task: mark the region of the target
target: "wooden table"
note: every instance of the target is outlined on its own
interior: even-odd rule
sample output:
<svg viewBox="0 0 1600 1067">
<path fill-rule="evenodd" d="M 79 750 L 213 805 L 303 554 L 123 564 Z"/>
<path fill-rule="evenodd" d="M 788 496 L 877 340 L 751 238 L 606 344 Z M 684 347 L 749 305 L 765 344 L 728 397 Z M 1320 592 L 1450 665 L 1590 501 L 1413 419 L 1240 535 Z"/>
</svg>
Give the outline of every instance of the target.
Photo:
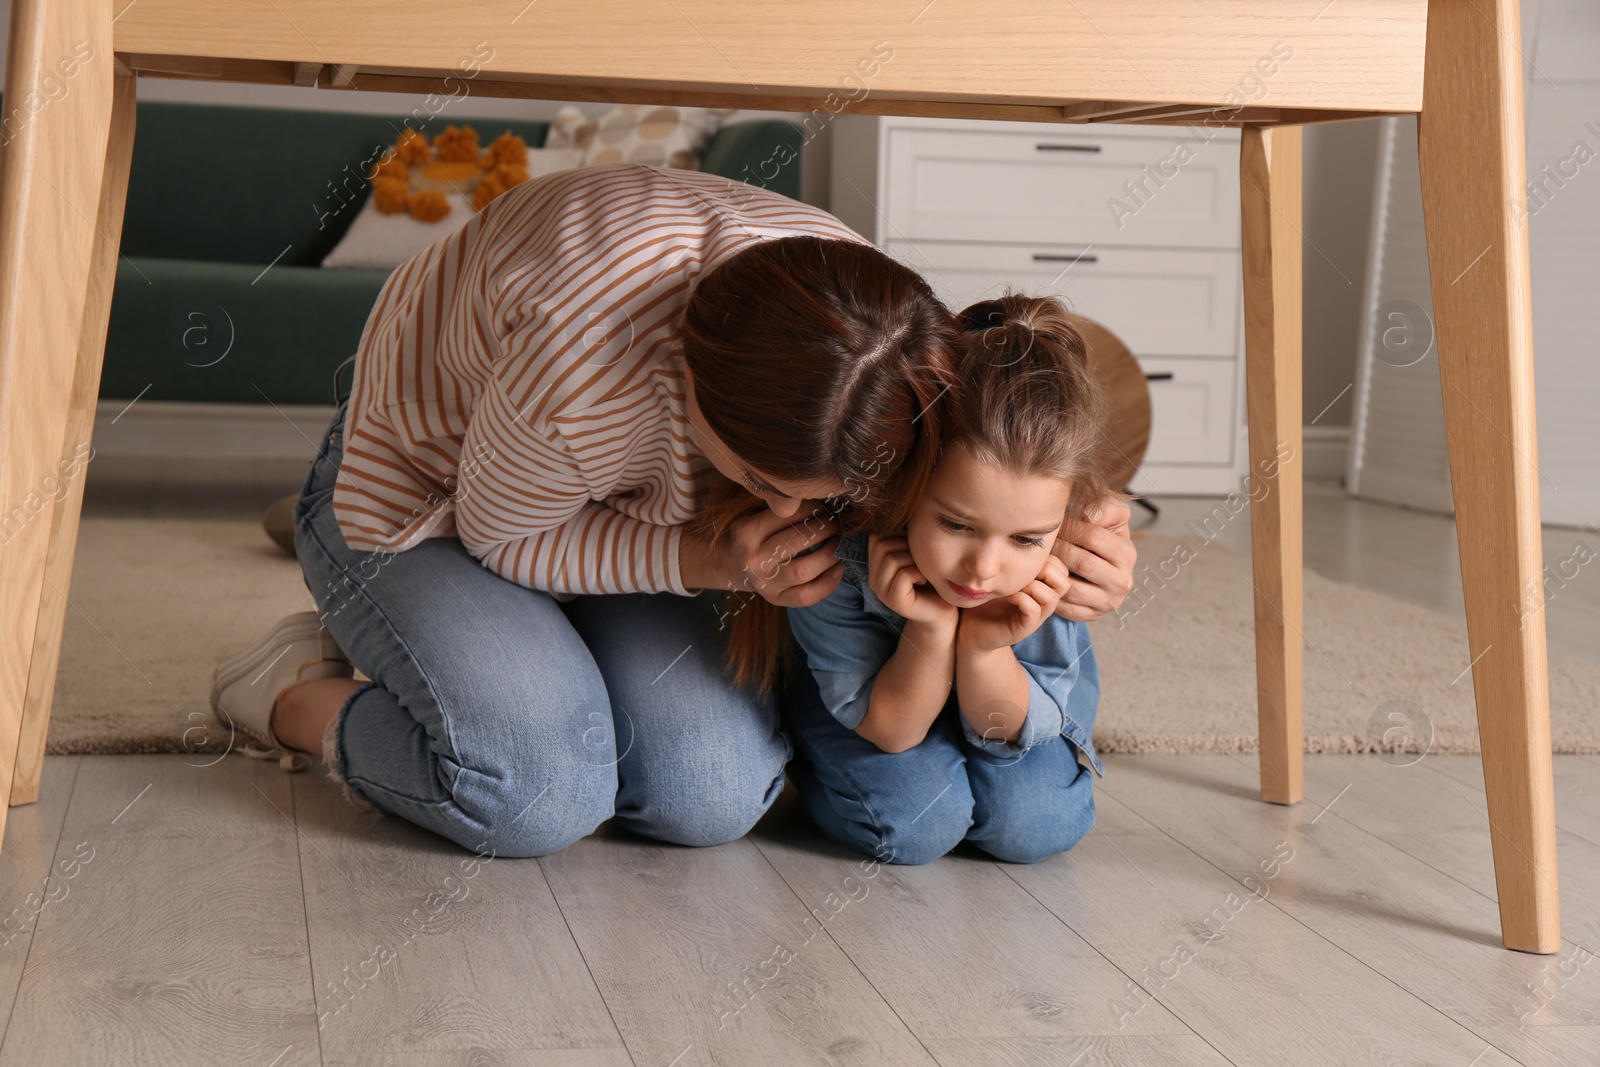
<svg viewBox="0 0 1600 1067">
<path fill-rule="evenodd" d="M 1280 442 L 1301 456 L 1300 124 L 1417 112 L 1427 237 L 1465 601 L 1485 776 L 1504 945 L 1549 954 L 1560 948 L 1545 630 L 1542 612 L 1518 610 L 1542 583 L 1527 237 L 1514 215 L 1525 184 L 1518 0 L 918 0 L 867 5 L 848 0 L 798 2 L 537 0 L 451 5 L 415 0 L 76 0 L 13 0 L 0 194 L 0 498 L 0 781 L 14 805 L 36 799 L 84 485 L 74 477 L 59 502 L 36 512 L 27 502 L 61 494 L 58 462 L 92 431 L 135 125 L 135 76 L 419 92 L 578 100 L 766 108 L 811 112 L 810 132 L 840 111 L 1075 123 L 1102 121 L 1240 126 L 1250 470 L 1269 490 L 1252 508 L 1262 798 L 1285 805 L 1302 799 L 1302 474 L 1299 463 L 1272 464 Z"/>
</svg>

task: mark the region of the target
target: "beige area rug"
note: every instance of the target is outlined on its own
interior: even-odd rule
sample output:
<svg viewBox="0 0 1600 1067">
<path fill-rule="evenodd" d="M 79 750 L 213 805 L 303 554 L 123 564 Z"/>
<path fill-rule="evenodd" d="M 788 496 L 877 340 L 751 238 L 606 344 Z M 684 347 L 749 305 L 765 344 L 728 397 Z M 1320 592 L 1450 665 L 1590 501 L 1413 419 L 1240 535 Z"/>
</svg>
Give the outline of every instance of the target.
<svg viewBox="0 0 1600 1067">
<path fill-rule="evenodd" d="M 1198 536 L 1151 536 L 1139 540 L 1141 579 L 1146 565 L 1157 578 L 1140 600 L 1130 596 L 1120 619 L 1112 615 L 1089 625 L 1103 684 L 1095 737 L 1096 746 L 1107 752 L 1247 753 L 1257 751 L 1252 571 L 1249 557 Z M 1464 615 L 1452 618 L 1366 589 L 1333 582 L 1308 569 L 1304 576 L 1304 729 L 1307 752 L 1349 753 L 1375 751 L 1386 731 L 1393 751 L 1477 753 L 1479 745 Z M 1600 753 L 1600 664 L 1551 653 L 1549 666 L 1553 747 L 1559 753 Z M 1186 564 L 1180 542 L 1193 554 Z"/>
<path fill-rule="evenodd" d="M 283 614 L 316 608 L 297 563 L 275 547 L 257 523 L 179 520 L 87 519 L 81 524 L 47 744 L 48 753 L 222 752 L 209 708 L 211 677 L 217 663 L 255 643 Z"/>
<path fill-rule="evenodd" d="M 219 752 L 206 703 L 215 662 L 255 642 L 282 614 L 314 607 L 297 565 L 277 550 L 254 523 L 91 518 L 82 524 L 49 735 L 50 753 Z M 1090 627 L 1104 687 L 1095 742 L 1107 752 L 1253 752 L 1256 748 L 1250 560 L 1220 544 L 1189 539 L 1195 555 L 1167 584 Z M 1470 672 L 1451 684 L 1468 664 L 1464 622 L 1306 572 L 1305 729 L 1308 752 L 1369 751 L 1369 720 L 1380 705 L 1399 700 L 1414 738 L 1441 752 L 1477 752 Z M 1600 753 L 1600 664 L 1551 655 L 1552 726 L 1557 752 Z M 1159 561 L 1173 559 L 1179 538 L 1153 536 L 1139 540 L 1141 563 L 1160 575 Z"/>
</svg>

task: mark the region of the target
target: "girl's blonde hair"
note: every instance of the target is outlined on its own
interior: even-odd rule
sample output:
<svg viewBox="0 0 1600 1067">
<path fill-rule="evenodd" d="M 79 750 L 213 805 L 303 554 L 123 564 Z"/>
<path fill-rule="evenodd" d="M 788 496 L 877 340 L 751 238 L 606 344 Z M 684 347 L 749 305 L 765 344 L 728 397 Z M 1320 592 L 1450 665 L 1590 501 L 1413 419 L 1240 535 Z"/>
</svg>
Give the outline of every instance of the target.
<svg viewBox="0 0 1600 1067">
<path fill-rule="evenodd" d="M 1039 475 L 1071 481 L 1067 517 L 1087 521 L 1087 509 L 1108 497 L 1126 500 L 1133 498 L 1109 482 L 1119 454 L 1109 435 L 1110 399 L 1089 367 L 1088 346 L 1071 313 L 1057 298 L 1028 296 L 1009 291 L 1002 297 L 973 304 L 958 314 L 965 344 L 957 365 L 962 383 L 953 404 L 945 447 L 957 442 L 979 461 L 1019 475 Z"/>
</svg>

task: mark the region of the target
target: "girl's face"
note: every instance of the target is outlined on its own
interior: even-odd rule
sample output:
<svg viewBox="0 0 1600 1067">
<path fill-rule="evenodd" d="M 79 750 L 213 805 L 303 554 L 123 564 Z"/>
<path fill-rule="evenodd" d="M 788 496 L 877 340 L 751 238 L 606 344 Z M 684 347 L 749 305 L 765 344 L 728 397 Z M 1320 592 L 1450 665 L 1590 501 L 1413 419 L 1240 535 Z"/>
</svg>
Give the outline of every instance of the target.
<svg viewBox="0 0 1600 1067">
<path fill-rule="evenodd" d="M 960 444 L 946 447 L 929 487 L 907 523 L 908 551 L 924 577 L 949 604 L 965 609 L 1021 590 L 1040 573 L 1063 520 L 1072 482 L 1041 475 L 1017 475 L 974 459 Z"/>
</svg>

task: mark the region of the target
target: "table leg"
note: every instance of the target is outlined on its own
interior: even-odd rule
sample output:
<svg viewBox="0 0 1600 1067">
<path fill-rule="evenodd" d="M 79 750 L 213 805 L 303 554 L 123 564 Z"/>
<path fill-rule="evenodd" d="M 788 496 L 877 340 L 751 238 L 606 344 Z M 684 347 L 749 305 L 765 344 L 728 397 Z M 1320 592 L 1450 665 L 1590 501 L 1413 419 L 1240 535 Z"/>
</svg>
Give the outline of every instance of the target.
<svg viewBox="0 0 1600 1067">
<path fill-rule="evenodd" d="M 113 105 L 112 5 L 13 0 L 4 111 L 0 118 L 0 395 L 0 703 L 0 795 L 11 796 L 52 525 L 52 498 L 60 493 L 62 453 L 96 242 L 118 240 L 96 234 Z M 1 834 L 8 805 L 0 805 Z"/>
<path fill-rule="evenodd" d="M 136 80 L 131 74 L 114 77 L 113 111 L 97 213 L 97 230 L 106 238 L 95 240 L 88 277 L 88 290 L 81 322 L 60 471 L 61 495 L 50 510 L 50 533 L 45 566 L 45 583 L 39 606 L 10 802 L 13 806 L 37 801 L 66 612 L 104 353 L 118 258 L 117 242 L 121 234 L 135 128 Z"/>
<path fill-rule="evenodd" d="M 1440 370 L 1471 661 L 1504 945 L 1509 948 L 1554 954 L 1560 947 L 1547 659 L 1542 599 L 1542 553 L 1535 420 L 1528 238 L 1513 206 L 1524 197 L 1525 168 L 1518 0 L 1431 0 L 1429 7 L 1423 110 L 1418 119 L 1419 157 Z"/>
<path fill-rule="evenodd" d="M 1301 189 L 1301 127 L 1246 127 L 1241 130 L 1240 174 L 1249 447 L 1249 486 L 1252 542 L 1261 793 L 1263 800 L 1290 805 L 1303 799 L 1303 611 Z"/>
</svg>

